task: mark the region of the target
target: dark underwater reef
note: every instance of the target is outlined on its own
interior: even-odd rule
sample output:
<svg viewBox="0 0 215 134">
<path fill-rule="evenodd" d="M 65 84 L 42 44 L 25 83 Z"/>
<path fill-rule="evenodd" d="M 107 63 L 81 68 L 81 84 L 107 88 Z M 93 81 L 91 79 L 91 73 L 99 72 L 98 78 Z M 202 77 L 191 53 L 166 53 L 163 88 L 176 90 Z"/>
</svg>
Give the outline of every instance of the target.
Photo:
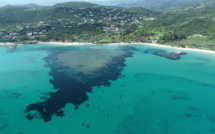
<svg viewBox="0 0 215 134">
<path fill-rule="evenodd" d="M 45 101 L 30 104 L 26 109 L 24 113 L 27 113 L 26 117 L 30 120 L 37 118 L 41 118 L 46 122 L 51 120 L 53 115 L 61 117 L 65 116 L 63 108 L 69 103 L 74 105 L 76 110 L 78 109 L 79 105 L 88 100 L 87 92 L 92 92 L 92 87 L 109 86 L 111 85 L 110 80 L 115 81 L 121 76 L 121 72 L 126 65 L 125 61 L 127 57 L 132 57 L 132 46 L 127 48 L 122 48 L 123 53 L 122 55 L 112 56 L 110 62 L 109 62 L 101 68 L 94 71 L 93 75 L 84 74 L 79 72 L 78 71 L 75 75 L 66 73 L 64 69 L 69 67 L 59 65 L 54 62 L 56 58 L 59 53 L 54 53 L 45 58 L 45 60 L 47 63 L 47 67 L 51 68 L 49 75 L 53 77 L 50 81 L 56 91 L 57 92 L 43 93 L 41 98 Z M 31 112 L 35 110 L 38 111 L 39 115 Z M 49 96 L 48 98 L 45 96 Z M 79 77 L 79 79 L 76 78 Z"/>
</svg>

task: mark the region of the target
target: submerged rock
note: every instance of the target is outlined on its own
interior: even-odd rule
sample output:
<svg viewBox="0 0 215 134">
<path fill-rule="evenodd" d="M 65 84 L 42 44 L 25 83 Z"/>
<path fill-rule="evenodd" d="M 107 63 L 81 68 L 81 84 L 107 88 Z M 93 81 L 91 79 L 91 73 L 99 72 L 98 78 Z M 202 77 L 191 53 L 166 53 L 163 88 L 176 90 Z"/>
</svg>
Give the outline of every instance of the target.
<svg viewBox="0 0 215 134">
<path fill-rule="evenodd" d="M 18 44 L 14 44 L 8 51 L 8 53 L 12 52 L 16 49 L 17 45 Z"/>
<path fill-rule="evenodd" d="M 188 53 L 182 52 L 176 52 L 168 53 L 161 51 L 155 51 L 154 54 L 161 57 L 167 58 L 173 60 L 179 60 L 181 57 L 181 55 L 185 55 Z"/>
<path fill-rule="evenodd" d="M 2 119 L 0 119 L 0 130 L 2 130 L 8 127 L 8 124 L 6 120 Z"/>
</svg>

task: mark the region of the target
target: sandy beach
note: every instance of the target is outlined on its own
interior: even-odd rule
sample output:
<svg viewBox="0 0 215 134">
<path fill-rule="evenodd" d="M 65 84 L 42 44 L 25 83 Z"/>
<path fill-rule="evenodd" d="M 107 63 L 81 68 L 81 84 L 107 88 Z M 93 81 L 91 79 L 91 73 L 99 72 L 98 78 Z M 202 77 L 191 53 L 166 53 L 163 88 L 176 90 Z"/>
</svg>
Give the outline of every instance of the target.
<svg viewBox="0 0 215 134">
<path fill-rule="evenodd" d="M 152 46 L 165 48 L 169 48 L 176 49 L 181 51 L 185 50 L 183 51 L 196 51 L 206 53 L 211 53 L 215 54 L 215 51 L 201 49 L 189 48 L 174 47 L 160 44 L 148 43 L 143 43 L 139 42 L 133 43 L 125 43 L 121 42 L 123 43 L 118 43 L 104 44 L 105 45 L 139 45 Z"/>
<path fill-rule="evenodd" d="M 39 42 L 36 44 L 45 45 L 54 45 L 71 46 L 88 45 L 96 46 L 98 45 L 102 46 L 100 45 L 111 45 L 109 46 L 118 45 L 141 45 L 152 46 L 166 48 L 170 48 L 175 49 L 181 51 L 193 51 L 206 53 L 210 53 L 215 54 L 215 51 L 200 49 L 190 48 L 186 48 L 174 47 L 160 44 L 150 43 L 132 42 L 134 43 L 126 43 L 120 42 L 122 43 L 117 43 L 101 44 L 94 44 L 90 42 Z M 15 45 L 15 43 L 7 42 L 5 43 L 0 43 L 0 46 L 11 46 Z M 22 44 L 17 44 L 20 45 Z"/>
<path fill-rule="evenodd" d="M 152 46 L 165 48 L 169 48 L 176 49 L 182 51 L 196 51 L 206 53 L 211 53 L 215 54 L 215 51 L 201 49 L 191 48 L 186 48 L 176 47 L 159 44 L 151 43 L 143 43 L 139 42 L 131 43 L 126 43 L 120 42 L 122 43 L 118 43 L 104 44 L 105 45 L 139 45 Z"/>
<path fill-rule="evenodd" d="M 201 49 L 189 48 L 185 48 L 175 47 L 158 44 L 146 43 L 139 43 L 142 45 L 146 45 L 160 47 L 169 48 L 173 48 L 181 51 L 185 50 L 186 51 L 195 51 L 207 53 L 211 53 L 215 54 L 215 51 Z"/>
<path fill-rule="evenodd" d="M 69 43 L 65 42 L 67 43 L 63 42 L 38 42 L 38 44 L 54 45 L 61 45 L 70 46 L 77 45 L 75 46 L 80 45 L 94 45 L 92 46 L 96 45 L 94 46 L 99 45 L 111 45 L 109 46 L 118 45 L 143 45 L 152 46 L 166 48 L 173 48 L 181 51 L 185 50 L 186 51 L 194 51 L 206 53 L 210 53 L 215 54 L 215 51 L 200 49 L 190 48 L 186 48 L 174 47 L 160 44 L 150 43 L 144 43 L 138 42 L 130 43 L 126 43 L 120 42 L 122 43 L 117 43 L 101 44 L 94 44 L 90 42 L 75 42 L 71 43 L 67 42 Z"/>
<path fill-rule="evenodd" d="M 36 44 L 40 44 L 51 45 L 63 45 L 68 46 L 81 45 L 93 45 L 93 43 L 87 42 L 39 42 Z"/>
<path fill-rule="evenodd" d="M 12 46 L 16 44 L 14 43 L 8 42 L 4 43 L 0 42 L 0 46 Z"/>
</svg>

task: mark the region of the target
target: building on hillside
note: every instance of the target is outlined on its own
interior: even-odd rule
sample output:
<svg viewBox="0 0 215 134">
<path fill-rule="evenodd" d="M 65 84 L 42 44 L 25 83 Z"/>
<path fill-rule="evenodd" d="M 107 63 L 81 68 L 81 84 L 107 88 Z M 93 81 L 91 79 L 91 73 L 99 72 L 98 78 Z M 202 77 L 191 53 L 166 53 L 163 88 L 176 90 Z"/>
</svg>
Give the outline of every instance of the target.
<svg viewBox="0 0 215 134">
<path fill-rule="evenodd" d="M 32 32 L 28 33 L 27 32 L 27 36 L 32 36 Z"/>
<path fill-rule="evenodd" d="M 200 34 L 197 34 L 193 35 L 194 37 L 203 38 L 204 36 Z"/>
<path fill-rule="evenodd" d="M 20 34 L 16 33 L 9 33 L 10 36 L 18 36 Z"/>
</svg>

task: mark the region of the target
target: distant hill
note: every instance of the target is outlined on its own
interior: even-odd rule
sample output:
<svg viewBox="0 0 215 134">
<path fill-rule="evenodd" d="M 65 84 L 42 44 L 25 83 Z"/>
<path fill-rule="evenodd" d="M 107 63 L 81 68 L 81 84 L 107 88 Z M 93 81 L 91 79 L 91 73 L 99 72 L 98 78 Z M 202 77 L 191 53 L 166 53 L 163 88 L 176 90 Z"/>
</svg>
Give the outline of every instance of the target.
<svg viewBox="0 0 215 134">
<path fill-rule="evenodd" d="M 156 11 L 164 10 L 170 8 L 177 8 L 185 6 L 192 4 L 202 3 L 211 1 L 215 1 L 213 0 L 140 0 L 142 1 L 138 1 L 131 3 L 127 3 L 121 4 L 118 6 L 129 7 L 141 7 Z"/>
<path fill-rule="evenodd" d="M 85 2 L 67 2 L 65 3 L 59 3 L 54 5 L 53 7 L 63 7 L 78 8 L 90 8 L 98 6 L 99 5 L 91 3 Z"/>
<path fill-rule="evenodd" d="M 35 8 L 41 8 L 46 6 L 37 5 L 32 3 L 28 3 L 30 4 L 20 5 L 6 5 L 3 7 L 22 7 Z"/>
<path fill-rule="evenodd" d="M 54 20 L 63 19 L 61 18 L 72 19 L 73 21 L 78 20 L 80 20 L 84 18 L 88 19 L 91 18 L 92 20 L 92 16 L 86 15 L 85 12 L 93 11 L 95 14 L 99 14 L 101 16 L 93 16 L 96 18 L 103 16 L 103 18 L 108 16 L 108 10 L 110 13 L 111 9 L 115 9 L 112 11 L 116 13 L 114 14 L 117 14 L 117 12 L 122 13 L 125 11 L 132 14 L 138 14 L 142 16 L 140 17 L 146 17 L 144 16 L 152 17 L 156 16 L 157 13 L 149 10 L 137 7 L 129 8 L 119 7 L 103 6 L 99 6 L 95 4 L 88 3 L 82 2 L 70 2 L 68 3 L 61 3 L 50 7 L 38 8 L 18 7 L 9 6 L 0 8 L 0 26 L 2 25 L 3 26 L 20 24 L 25 23 L 33 23 L 43 21 Z M 80 14 L 84 14 L 82 16 L 78 15 Z M 70 7 L 68 8 L 62 8 L 64 7 Z M 106 12 L 103 11 L 105 8 Z"/>
<path fill-rule="evenodd" d="M 172 13 L 177 15 L 178 16 L 182 16 L 187 19 L 198 18 L 203 19 L 207 19 L 213 21 L 215 21 L 215 1 L 212 1 L 203 3 L 195 4 L 192 5 L 179 8 L 174 8 L 164 11 L 167 13 Z"/>
<path fill-rule="evenodd" d="M 159 12 L 155 12 L 141 7 L 127 7 L 123 9 L 131 11 L 133 11 L 140 14 L 144 16 L 155 16 L 159 14 Z"/>
<path fill-rule="evenodd" d="M 68 10 L 64 9 L 54 9 L 54 10 L 50 8 L 36 8 L 18 7 L 2 7 L 4 8 L 0 8 L 0 25 L 6 24 L 4 25 L 13 24 L 28 23 L 32 23 L 41 21 L 45 20 L 54 19 L 54 20 L 62 18 L 76 18 L 73 13 L 72 15 Z"/>
<path fill-rule="evenodd" d="M 194 12 L 203 11 L 204 9 L 205 13 L 207 11 L 215 10 L 215 1 L 210 1 L 208 2 L 203 2 L 201 3 L 193 4 L 186 6 L 178 8 L 171 8 L 167 10 L 164 11 L 166 12 L 187 12 L 196 11 Z"/>
</svg>

